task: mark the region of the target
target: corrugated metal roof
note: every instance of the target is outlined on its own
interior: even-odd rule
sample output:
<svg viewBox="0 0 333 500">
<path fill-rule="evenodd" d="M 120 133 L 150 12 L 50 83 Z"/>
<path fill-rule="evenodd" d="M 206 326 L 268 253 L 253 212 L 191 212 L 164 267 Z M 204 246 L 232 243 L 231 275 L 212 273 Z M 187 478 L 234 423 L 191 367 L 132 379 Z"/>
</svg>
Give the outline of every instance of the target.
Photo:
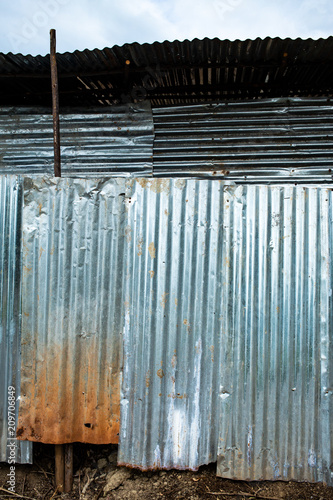
<svg viewBox="0 0 333 500">
<path fill-rule="evenodd" d="M 297 182 L 315 183 L 332 182 L 333 176 L 333 103 L 327 98 L 282 98 L 256 101 L 244 101 L 153 109 L 155 135 L 154 144 L 154 176 L 182 176 L 220 178 L 240 183 L 251 183 L 270 182 L 274 183 Z"/>
<path fill-rule="evenodd" d="M 24 178 L 22 315 L 22 362 L 21 369 L 22 391 L 17 433 L 19 438 L 48 443 L 84 442 L 95 443 L 117 443 L 119 431 L 122 312 L 121 296 L 117 291 L 122 289 L 122 268 L 124 237 L 123 219 L 124 205 L 124 180 L 39 178 Z"/>
<path fill-rule="evenodd" d="M 221 319 L 221 356 L 220 417 L 218 476 L 248 480 L 269 479 L 323 481 L 333 485 L 332 458 L 333 442 L 332 397 L 332 341 L 333 229 L 332 190 L 327 188 L 265 187 L 261 186 L 239 187 L 225 191 L 222 217 L 224 230 L 221 273 L 223 313 Z"/>
<path fill-rule="evenodd" d="M 333 36 L 326 39 L 312 40 L 270 38 L 240 41 L 212 39 L 156 42 L 151 44 L 127 44 L 110 48 L 79 51 L 57 55 L 59 73 L 60 105 L 94 105 L 140 99 L 145 94 L 154 106 L 160 106 L 236 98 L 242 98 L 332 94 L 333 60 Z M 0 104 L 18 104 L 51 105 L 50 68 L 49 56 L 28 56 L 0 53 Z"/>
<path fill-rule="evenodd" d="M 66 177 L 104 176 L 109 175 L 126 176 L 134 172 L 138 175 L 152 175 L 153 121 L 150 103 L 146 101 L 139 104 L 127 104 L 93 110 L 89 109 L 68 110 L 60 115 L 61 151 L 62 175 Z M 53 175 L 54 152 L 53 147 L 53 121 L 49 110 L 43 109 L 36 114 L 36 109 L 14 108 L 0 108 L 0 173 L 46 174 Z"/>
<path fill-rule="evenodd" d="M 11 459 L 9 445 L 15 436 L 10 435 L 8 413 L 8 387 L 15 387 L 15 411 L 11 412 L 10 416 L 16 415 L 16 423 L 18 414 L 20 391 L 20 353 L 21 331 L 21 304 L 20 300 L 21 280 L 21 237 L 22 183 L 20 178 L 15 176 L 0 176 L 0 307 L 1 311 L 0 332 L 0 462 Z M 28 442 L 18 442 L 16 444 L 16 453 L 15 462 L 20 463 L 32 463 L 32 444 Z"/>
<path fill-rule="evenodd" d="M 142 468 L 195 468 L 218 458 L 218 475 L 240 479 L 289 479 L 333 482 L 330 470 L 332 442 L 331 353 L 329 336 L 332 326 L 332 190 L 323 187 L 267 186 L 233 186 L 214 180 L 170 179 L 128 181 L 124 348 L 124 368 L 121 407 L 121 423 L 119 463 Z"/>
</svg>

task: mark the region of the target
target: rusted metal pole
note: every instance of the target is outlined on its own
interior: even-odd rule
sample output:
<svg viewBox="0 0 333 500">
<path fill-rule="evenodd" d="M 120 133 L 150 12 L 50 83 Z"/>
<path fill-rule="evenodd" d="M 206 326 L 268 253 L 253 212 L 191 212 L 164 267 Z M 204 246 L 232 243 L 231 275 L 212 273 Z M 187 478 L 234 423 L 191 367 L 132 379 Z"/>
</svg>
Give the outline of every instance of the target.
<svg viewBox="0 0 333 500">
<path fill-rule="evenodd" d="M 65 485 L 64 492 L 67 493 L 71 491 L 72 490 L 73 482 L 73 444 L 66 444 L 65 447 L 65 481 Z"/>
<path fill-rule="evenodd" d="M 61 177 L 61 170 L 60 147 L 60 141 L 59 118 L 59 99 L 58 76 L 57 72 L 56 49 L 56 31 L 52 28 L 50 31 L 50 56 L 51 74 L 52 96 L 53 127 L 54 156 L 54 173 L 55 177 Z"/>
<path fill-rule="evenodd" d="M 64 449 L 64 445 L 60 444 L 61 445 L 55 445 L 55 485 L 57 489 L 58 492 L 62 493 L 64 490 L 64 483 L 65 483 L 64 479 L 65 471 L 64 460 L 65 456 Z"/>
</svg>

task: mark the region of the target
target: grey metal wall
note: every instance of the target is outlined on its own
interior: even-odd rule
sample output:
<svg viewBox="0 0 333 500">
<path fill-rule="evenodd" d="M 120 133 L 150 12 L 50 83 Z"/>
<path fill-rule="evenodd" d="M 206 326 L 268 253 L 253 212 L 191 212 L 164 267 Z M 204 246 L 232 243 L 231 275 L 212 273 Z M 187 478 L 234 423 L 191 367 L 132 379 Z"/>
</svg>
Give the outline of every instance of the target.
<svg viewBox="0 0 333 500">
<path fill-rule="evenodd" d="M 154 147 L 154 176 L 190 176 L 226 179 L 240 183 L 280 183 L 297 182 L 314 183 L 333 182 L 333 104 L 329 98 L 277 98 L 247 101 L 230 101 L 212 104 L 153 109 L 155 134 Z"/>
<path fill-rule="evenodd" d="M 118 442 L 120 410 L 120 380 L 122 345 L 122 304 L 121 300 L 124 233 L 124 179 L 84 179 L 42 178 L 24 178 L 22 318 L 22 363 L 21 368 L 22 392 L 17 434 L 22 438 L 49 443 L 88 442 L 97 444 Z"/>
<path fill-rule="evenodd" d="M 123 388 L 122 395 L 119 463 L 143 468 L 195 468 L 218 458 L 218 475 L 241 479 L 289 479 L 332 482 L 330 470 L 332 441 L 332 309 L 331 305 L 332 285 L 332 198 L 330 189 L 322 187 L 268 186 L 234 186 L 207 180 L 163 179 L 128 181 Z"/>
<path fill-rule="evenodd" d="M 16 394 L 16 421 L 19 407 L 20 387 L 20 374 L 21 310 L 20 294 L 21 290 L 21 235 L 22 183 L 19 177 L 12 176 L 0 176 L 0 306 L 1 310 L 0 327 L 0 461 L 6 461 L 9 457 L 9 450 L 6 444 L 12 441 L 13 437 L 8 435 L 8 387 L 14 385 Z M 32 463 L 32 443 L 17 441 L 16 454 L 16 463 Z"/>
<path fill-rule="evenodd" d="M 333 376 L 332 298 L 333 202 L 331 188 L 281 187 L 254 186 L 231 189 L 228 194 L 229 205 L 224 198 L 223 229 L 223 260 L 229 264 L 222 266 L 222 301 L 225 305 L 221 323 L 221 384 L 219 393 L 220 415 L 218 475 L 231 478 L 256 480 L 269 479 L 324 481 L 333 485 L 332 457 L 333 441 L 332 398 Z"/>
<path fill-rule="evenodd" d="M 138 175 L 150 175 L 152 170 L 153 126 L 152 115 L 149 103 L 124 105 L 95 109 L 68 110 L 60 115 L 62 175 L 68 177 L 103 176 L 108 175 L 127 176 L 134 172 Z M 37 174 L 46 174 L 53 175 L 53 129 L 52 116 L 49 109 L 27 108 L 0 108 L 0 173 L 15 173 L 28 175 Z"/>
</svg>

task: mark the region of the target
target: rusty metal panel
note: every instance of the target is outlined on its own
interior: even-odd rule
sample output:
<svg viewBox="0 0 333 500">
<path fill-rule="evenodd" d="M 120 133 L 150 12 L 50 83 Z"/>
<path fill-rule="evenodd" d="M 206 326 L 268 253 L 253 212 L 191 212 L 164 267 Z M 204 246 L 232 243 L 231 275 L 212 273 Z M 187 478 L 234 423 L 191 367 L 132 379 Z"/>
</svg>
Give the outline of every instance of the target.
<svg viewBox="0 0 333 500">
<path fill-rule="evenodd" d="M 60 118 L 62 177 L 128 176 L 132 174 L 149 176 L 152 171 L 153 127 L 152 113 L 149 101 L 138 104 L 127 104 L 90 109 L 84 108 L 62 110 Z M 0 172 L 30 175 L 53 175 L 53 128 L 52 115 L 47 108 L 22 108 L 0 108 Z"/>
<path fill-rule="evenodd" d="M 20 178 L 15 176 L 0 176 L 0 308 L 1 312 L 0 325 L 0 448 L 0 462 L 11 460 L 7 444 L 13 441 L 14 436 L 8 435 L 8 386 L 15 387 L 15 408 L 16 424 L 20 399 L 20 340 L 21 330 L 20 326 L 21 310 L 20 294 L 21 288 L 21 243 L 22 197 L 22 182 Z M 16 441 L 15 459 L 16 463 L 32 463 L 32 443 Z"/>
<path fill-rule="evenodd" d="M 288 187 L 240 186 L 229 189 L 223 204 L 223 230 L 222 301 L 224 305 L 221 321 L 221 374 L 219 395 L 220 409 L 219 452 L 217 472 L 219 476 L 247 480 L 271 479 L 307 481 L 324 481 L 333 486 L 332 456 L 333 444 L 333 409 L 332 396 L 333 378 L 332 299 L 333 269 L 332 265 L 333 233 L 332 190 L 324 187 Z"/>
<path fill-rule="evenodd" d="M 124 203 L 124 179 L 102 179 L 24 178 L 23 236 L 22 331 L 22 364 L 21 369 L 22 391 L 17 435 L 22 439 L 50 443 L 83 442 L 96 443 L 117 443 L 119 429 L 122 314 L 121 290 L 124 235 L 123 221 Z"/>
<path fill-rule="evenodd" d="M 181 106 L 153 109 L 155 134 L 154 147 L 154 176 L 181 176 L 215 178 L 244 184 L 273 183 L 331 183 L 333 178 L 333 103 L 325 98 L 277 98 L 252 101 L 238 101 L 188 106 Z"/>
<path fill-rule="evenodd" d="M 203 464 L 216 461 L 217 454 L 219 415 L 220 357 L 221 317 L 223 313 L 221 298 L 221 280 L 223 224 L 221 207 L 223 187 L 219 182 L 176 179 L 137 179 L 127 183 L 127 230 L 125 284 L 124 365 L 121 407 L 121 428 L 118 464 L 148 469 L 159 468 L 196 469 Z"/>
</svg>

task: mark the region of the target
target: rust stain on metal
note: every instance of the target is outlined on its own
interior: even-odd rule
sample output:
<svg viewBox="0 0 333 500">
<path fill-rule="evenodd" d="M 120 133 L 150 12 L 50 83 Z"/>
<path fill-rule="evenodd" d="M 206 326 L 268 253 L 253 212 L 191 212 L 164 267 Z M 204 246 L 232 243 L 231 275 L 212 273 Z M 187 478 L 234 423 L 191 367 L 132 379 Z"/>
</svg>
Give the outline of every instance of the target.
<svg viewBox="0 0 333 500">
<path fill-rule="evenodd" d="M 162 379 L 164 377 L 164 373 L 161 367 L 157 372 L 158 377 Z"/>
<path fill-rule="evenodd" d="M 144 241 L 143 242 L 143 237 L 140 237 L 138 241 L 137 246 L 138 250 L 137 255 L 140 256 L 142 255 L 142 249 Z"/>
<path fill-rule="evenodd" d="M 146 387 L 148 388 L 150 385 L 150 372 L 149 369 L 146 375 Z"/>
<path fill-rule="evenodd" d="M 160 302 L 162 307 L 165 308 L 167 300 L 167 296 L 170 294 L 165 292 L 162 295 L 161 302 Z"/>
<path fill-rule="evenodd" d="M 155 273 L 153 270 L 149 270 L 150 277 L 153 278 Z"/>
<path fill-rule="evenodd" d="M 148 250 L 151 258 L 154 259 L 156 255 L 156 249 L 154 243 L 155 242 L 151 242 L 148 247 Z"/>
<path fill-rule="evenodd" d="M 102 347 L 97 334 L 71 341 L 66 340 L 62 345 L 53 344 L 43 348 L 30 343 L 31 349 L 24 348 L 21 371 L 21 396 L 17 432 L 17 439 L 54 444 L 81 442 L 96 444 L 118 443 L 119 437 L 120 409 L 120 368 L 119 355 L 111 356 L 111 362 L 107 358 L 101 366 L 100 356 Z M 121 345 L 112 347 L 113 352 L 119 352 Z"/>
</svg>

